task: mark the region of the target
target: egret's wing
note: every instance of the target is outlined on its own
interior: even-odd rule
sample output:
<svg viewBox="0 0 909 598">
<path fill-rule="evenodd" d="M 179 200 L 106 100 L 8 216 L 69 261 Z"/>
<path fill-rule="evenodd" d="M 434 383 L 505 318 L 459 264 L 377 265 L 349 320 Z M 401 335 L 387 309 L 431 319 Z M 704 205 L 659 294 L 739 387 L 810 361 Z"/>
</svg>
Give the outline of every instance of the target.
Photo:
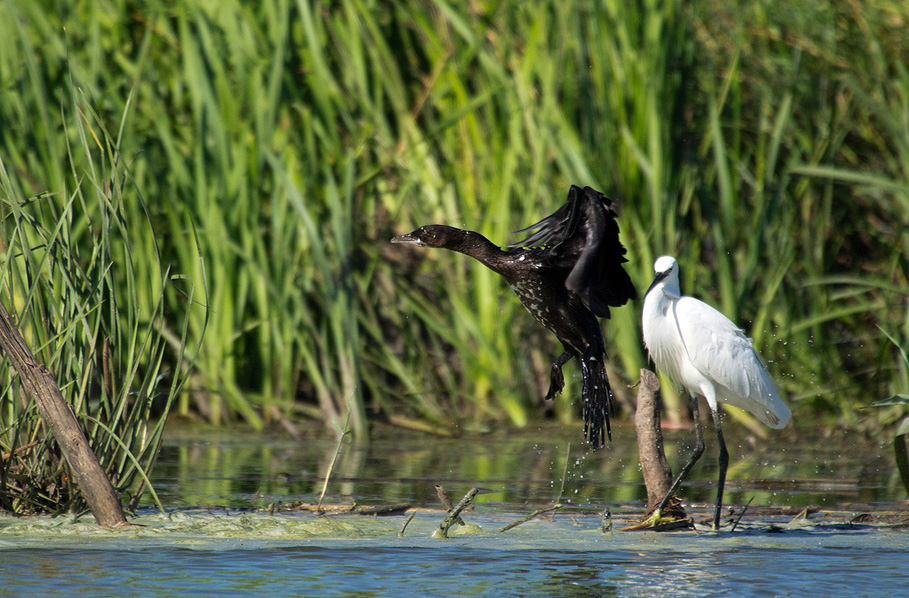
<svg viewBox="0 0 909 598">
<path fill-rule="evenodd" d="M 743 331 L 716 309 L 694 298 L 682 297 L 676 305 L 677 323 L 691 363 L 706 377 L 715 382 L 717 399 L 749 411 L 770 427 L 782 428 L 791 416 L 791 412 L 778 396 L 766 368 Z"/>
</svg>

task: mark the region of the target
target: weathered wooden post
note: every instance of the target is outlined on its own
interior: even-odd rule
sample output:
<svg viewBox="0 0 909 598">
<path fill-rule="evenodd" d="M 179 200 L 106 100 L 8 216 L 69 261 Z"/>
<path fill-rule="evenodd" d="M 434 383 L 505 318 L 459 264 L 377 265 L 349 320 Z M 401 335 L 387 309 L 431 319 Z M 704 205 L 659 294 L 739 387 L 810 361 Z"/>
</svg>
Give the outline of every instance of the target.
<svg viewBox="0 0 909 598">
<path fill-rule="evenodd" d="M 94 453 L 70 406 L 63 397 L 55 380 L 46 366 L 37 362 L 22 336 L 12 323 L 10 314 L 0 301 L 0 347 L 9 357 L 14 368 L 20 376 L 23 385 L 34 398 L 72 471 L 76 484 L 84 496 L 98 524 L 108 527 L 128 525 L 116 492 Z"/>
<path fill-rule="evenodd" d="M 635 421 L 641 467 L 648 498 L 648 510 L 653 508 L 665 495 L 670 489 L 672 481 L 671 470 L 664 452 L 659 405 L 660 382 L 652 371 L 642 368 L 637 392 Z"/>
</svg>

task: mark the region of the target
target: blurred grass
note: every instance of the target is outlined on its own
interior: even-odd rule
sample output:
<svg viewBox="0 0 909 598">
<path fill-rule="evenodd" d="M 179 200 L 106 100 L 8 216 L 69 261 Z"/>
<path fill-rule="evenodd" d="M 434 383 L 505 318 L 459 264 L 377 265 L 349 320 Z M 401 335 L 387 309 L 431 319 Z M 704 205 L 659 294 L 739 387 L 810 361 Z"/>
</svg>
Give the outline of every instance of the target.
<svg viewBox="0 0 909 598">
<path fill-rule="evenodd" d="M 145 194 L 166 265 L 199 284 L 206 263 L 210 294 L 208 330 L 204 310 L 190 310 L 189 341 L 203 343 L 191 392 L 184 393 L 179 411 L 220 422 L 239 417 L 255 426 L 314 415 L 364 434 L 370 415 L 440 432 L 504 421 L 521 426 L 539 415 L 557 342 L 531 319 L 496 275 L 458 255 L 387 246 L 389 236 L 432 221 L 478 230 L 498 244 L 563 203 L 569 184 L 592 185 L 620 201 L 622 238 L 629 250 L 629 269 L 641 293 L 648 287 L 654 257 L 675 253 L 683 266 L 683 291 L 715 304 L 748 330 L 797 413 L 816 421 L 874 427 L 878 420 L 856 408 L 892 393 L 891 383 L 907 374 L 879 326 L 908 344 L 909 86 L 906 7 L 886 0 L 868 7 L 844 0 L 802 6 L 776 1 L 730 5 L 713 0 L 618 2 L 416 2 L 269 0 L 257 3 L 184 1 L 176 5 L 5 0 L 0 5 L 1 156 L 10 171 L 10 186 L 23 197 L 63 188 L 67 131 L 61 128 L 64 82 L 69 75 L 103 120 L 132 111 L 118 142 L 136 184 Z M 640 342 L 639 304 L 617 309 L 605 327 L 616 391 L 626 408 L 646 356 Z M 576 419 L 577 378 L 554 407 L 559 419 Z M 684 405 L 667 387 L 670 420 L 684 417 Z M 166 312 L 185 308 L 185 296 L 168 290 Z M 151 255 L 152 243 L 136 240 L 137 263 Z M 141 214 L 126 216 L 131 229 Z"/>
</svg>

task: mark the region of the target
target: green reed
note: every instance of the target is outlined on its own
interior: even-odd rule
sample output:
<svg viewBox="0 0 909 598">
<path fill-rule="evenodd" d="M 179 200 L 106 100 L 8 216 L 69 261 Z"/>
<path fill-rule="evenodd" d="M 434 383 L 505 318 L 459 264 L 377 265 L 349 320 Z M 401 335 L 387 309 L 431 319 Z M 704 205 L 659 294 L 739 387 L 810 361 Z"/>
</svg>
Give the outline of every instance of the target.
<svg viewBox="0 0 909 598">
<path fill-rule="evenodd" d="M 65 86 L 72 94 L 61 109 L 65 116 L 58 130 L 64 143 L 61 154 L 60 189 L 34 195 L 24 193 L 35 181 L 0 158 L 0 281 L 1 295 L 38 360 L 50 370 L 83 427 L 91 447 L 129 508 L 134 509 L 146 491 L 158 503 L 148 477 L 157 457 L 167 416 L 189 370 L 185 355 L 187 332 L 176 312 L 165 313 L 165 292 L 178 283 L 187 305 L 193 305 L 195 285 L 178 280 L 162 262 L 154 230 L 150 225 L 144 198 L 132 179 L 129 165 L 118 144 L 130 114 L 125 113 L 114 134 L 79 89 Z M 3 393 L 0 397 L 0 508 L 15 513 L 84 511 L 85 501 L 72 486 L 72 476 L 31 397 L 26 394 L 8 360 L 0 362 Z"/>
<path fill-rule="evenodd" d="M 7 1 L 0 27 L 0 79 L 9 91 L 0 110 L 1 121 L 28 125 L 4 130 L 0 155 L 22 177 L 20 197 L 64 186 L 65 133 L 59 127 L 61 64 L 68 46 L 72 80 L 105 120 L 131 110 L 118 142 L 137 187 L 144 192 L 164 263 L 200 286 L 205 274 L 211 310 L 189 309 L 188 340 L 202 343 L 190 392 L 182 394 L 178 410 L 219 422 L 238 417 L 256 426 L 306 415 L 349 424 L 363 438 L 372 412 L 403 425 L 443 432 L 500 421 L 523 425 L 540 415 L 551 361 L 561 351 L 556 340 L 538 326 L 496 276 L 463 256 L 387 245 L 390 236 L 433 221 L 473 229 L 504 245 L 516 237 L 511 233 L 558 208 L 571 184 L 592 185 L 618 201 L 629 270 L 641 293 L 648 287 L 653 259 L 667 252 L 680 257 L 684 291 L 717 305 L 747 329 L 795 408 L 863 423 L 856 409 L 869 385 L 883 386 L 899 365 L 874 323 L 909 340 L 905 293 L 909 247 L 907 220 L 906 59 L 905 10 L 895 1 L 862 12 L 844 0 L 804 8 L 781 2 L 730 6 L 712 1 L 481 3 L 272 0 L 210 4 L 190 0 L 175 7 L 138 8 L 119 0 L 102 12 L 75 3 L 53 11 L 41 2 Z M 638 369 L 648 364 L 640 338 L 640 304 L 631 304 L 604 323 L 616 393 L 628 412 Z M 577 375 L 572 375 L 554 410 L 560 419 L 576 419 Z M 155 248 L 146 235 L 131 245 L 137 262 L 150 262 Z M 670 420 L 683 418 L 685 404 L 666 387 Z M 163 313 L 184 313 L 186 298 L 168 292 Z"/>
</svg>

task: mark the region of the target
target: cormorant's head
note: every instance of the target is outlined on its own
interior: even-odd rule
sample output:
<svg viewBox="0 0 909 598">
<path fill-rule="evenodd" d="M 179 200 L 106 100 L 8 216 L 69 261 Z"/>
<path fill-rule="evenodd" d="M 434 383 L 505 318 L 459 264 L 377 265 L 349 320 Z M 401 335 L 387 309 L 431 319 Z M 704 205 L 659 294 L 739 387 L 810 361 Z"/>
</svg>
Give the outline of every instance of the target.
<svg viewBox="0 0 909 598">
<path fill-rule="evenodd" d="M 445 248 L 449 248 L 463 239 L 465 232 L 446 225 L 427 225 L 419 228 L 410 233 L 392 238 L 391 243 L 409 244 L 422 247 Z"/>
<path fill-rule="evenodd" d="M 663 284 L 671 294 L 679 295 L 679 285 L 678 264 L 675 258 L 670 256 L 663 256 L 654 261 L 654 267 L 655 277 L 645 296 L 653 289 L 657 286 Z"/>
</svg>

